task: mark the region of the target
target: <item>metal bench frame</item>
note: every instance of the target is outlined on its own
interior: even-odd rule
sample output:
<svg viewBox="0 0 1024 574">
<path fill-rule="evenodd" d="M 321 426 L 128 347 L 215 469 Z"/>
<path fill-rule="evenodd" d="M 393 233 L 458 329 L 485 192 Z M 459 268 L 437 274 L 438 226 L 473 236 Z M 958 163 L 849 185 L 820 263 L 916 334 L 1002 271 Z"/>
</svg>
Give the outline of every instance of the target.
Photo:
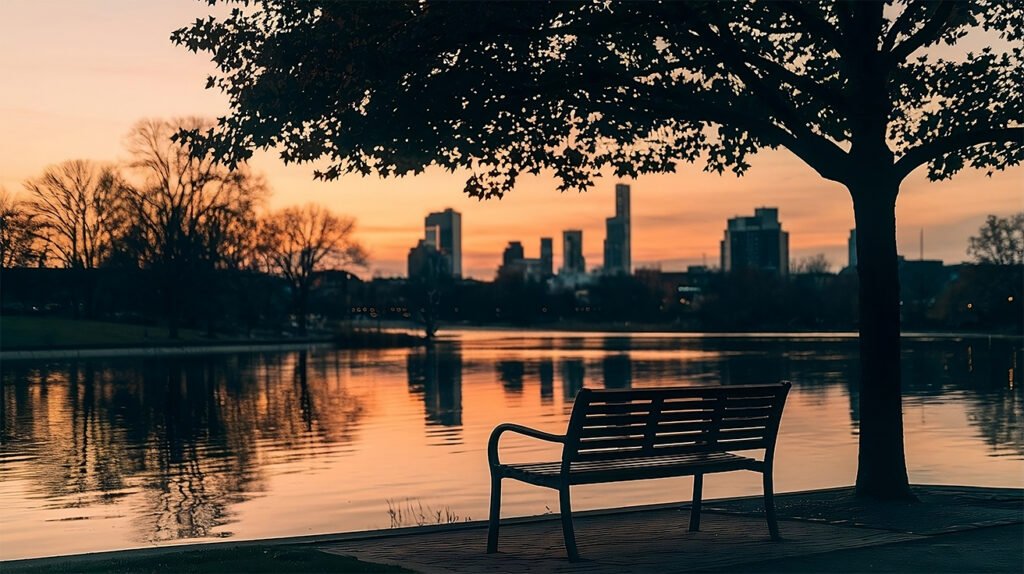
<svg viewBox="0 0 1024 574">
<path fill-rule="evenodd" d="M 703 474 L 739 470 L 762 472 L 766 518 L 771 539 L 780 540 L 773 500 L 773 461 L 779 425 L 790 382 L 771 385 L 689 387 L 613 390 L 582 389 L 577 395 L 565 435 L 557 435 L 510 423 L 498 425 L 491 434 L 488 446 L 488 457 L 491 474 L 491 493 L 487 553 L 497 552 L 502 478 L 509 478 L 558 490 L 560 516 L 569 561 L 579 561 L 572 519 L 569 487 L 574 485 L 694 475 L 693 495 L 689 531 L 699 531 Z M 507 431 L 563 445 L 561 461 L 517 464 L 500 463 L 498 449 L 500 437 Z M 736 455 L 736 451 L 764 450 L 762 459 Z"/>
</svg>

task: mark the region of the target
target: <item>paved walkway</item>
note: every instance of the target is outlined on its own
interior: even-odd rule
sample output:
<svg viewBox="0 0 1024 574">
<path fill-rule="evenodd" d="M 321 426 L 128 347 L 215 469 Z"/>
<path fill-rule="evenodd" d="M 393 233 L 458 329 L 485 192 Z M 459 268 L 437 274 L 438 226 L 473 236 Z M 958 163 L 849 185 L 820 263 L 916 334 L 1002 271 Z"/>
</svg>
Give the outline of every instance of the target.
<svg viewBox="0 0 1024 574">
<path fill-rule="evenodd" d="M 735 570 L 770 571 L 816 571 L 840 561 L 854 571 L 870 569 L 881 571 L 935 570 L 935 565 L 916 565 L 898 560 L 920 556 L 954 571 L 965 569 L 1003 571 L 1014 555 L 1024 559 L 1024 545 L 1017 533 L 1024 522 L 1024 490 L 916 486 L 920 502 L 899 504 L 866 503 L 853 497 L 849 488 L 777 496 L 783 542 L 770 541 L 758 498 L 706 502 L 700 532 L 687 532 L 688 505 L 579 514 L 574 522 L 583 563 L 572 564 L 566 560 L 559 521 L 550 519 L 520 521 L 502 526 L 499 554 L 485 554 L 486 527 L 480 526 L 320 544 L 322 550 L 367 561 L 399 565 L 425 574 L 476 572 L 555 572 L 646 573 Z M 932 554 L 956 546 L 948 536 L 971 542 L 970 556 L 981 559 L 970 564 L 937 560 Z M 885 556 L 887 552 L 899 567 L 868 561 L 870 555 Z M 1000 539 L 998 558 L 986 559 L 986 544 L 994 544 Z M 983 528 L 999 534 L 992 541 Z M 874 549 L 869 554 L 857 549 Z"/>
</svg>

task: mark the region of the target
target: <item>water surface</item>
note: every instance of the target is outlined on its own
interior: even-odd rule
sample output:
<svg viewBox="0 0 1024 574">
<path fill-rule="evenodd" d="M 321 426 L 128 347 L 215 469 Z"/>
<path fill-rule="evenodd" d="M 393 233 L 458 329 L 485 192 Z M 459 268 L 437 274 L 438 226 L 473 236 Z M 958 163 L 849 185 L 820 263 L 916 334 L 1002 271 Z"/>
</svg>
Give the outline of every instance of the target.
<svg viewBox="0 0 1024 574">
<path fill-rule="evenodd" d="M 851 484 L 856 470 L 858 368 L 855 339 L 834 336 L 742 337 L 468 331 L 453 335 L 433 350 L 340 351 L 328 350 L 177 357 L 3 362 L 0 380 L 0 560 L 206 540 L 289 536 L 485 518 L 489 483 L 485 451 L 489 431 L 500 422 L 513 421 L 557 433 L 563 433 L 574 395 L 580 387 L 610 388 L 794 381 L 781 427 L 775 474 L 778 492 Z M 1020 339 L 914 338 L 904 344 L 905 427 L 911 481 L 918 483 L 1024 487 L 1024 403 L 1020 383 Z M 690 478 L 575 487 L 573 508 L 584 509 L 689 499 Z M 557 511 L 556 492 L 509 481 L 504 492 L 504 517 Z M 706 497 L 758 494 L 759 475 L 738 472 L 711 476 L 705 482 Z M 558 450 L 529 439 L 503 439 L 503 459 L 518 461 L 558 458 Z"/>
</svg>

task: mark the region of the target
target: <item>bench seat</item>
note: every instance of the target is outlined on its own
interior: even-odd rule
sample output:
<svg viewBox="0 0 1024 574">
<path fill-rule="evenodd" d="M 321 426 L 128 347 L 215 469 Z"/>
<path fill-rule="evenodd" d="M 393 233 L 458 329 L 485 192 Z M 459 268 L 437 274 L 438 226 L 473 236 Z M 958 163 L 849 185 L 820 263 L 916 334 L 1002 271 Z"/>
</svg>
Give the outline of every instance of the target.
<svg viewBox="0 0 1024 574">
<path fill-rule="evenodd" d="M 488 441 L 488 458 L 491 474 L 491 493 L 487 549 L 489 553 L 497 552 L 502 480 L 511 479 L 558 490 L 559 508 L 567 554 L 571 561 L 579 560 L 571 514 L 570 486 L 686 476 L 694 476 L 689 529 L 699 531 L 703 480 L 705 474 L 743 470 L 761 472 L 764 491 L 765 511 L 770 537 L 776 541 L 779 536 L 773 500 L 773 462 L 776 440 L 785 400 L 791 385 L 785 382 L 773 385 L 653 388 L 633 389 L 581 389 L 575 399 L 565 434 L 554 434 L 511 423 L 498 424 Z M 513 433 L 540 440 L 562 444 L 562 460 L 548 462 L 502 463 L 499 456 L 499 441 L 504 433 Z M 755 454 L 763 453 L 760 459 L 736 453 Z"/>
<path fill-rule="evenodd" d="M 688 454 L 643 456 L 623 459 L 582 461 L 570 463 L 569 483 L 574 485 L 672 477 L 738 470 L 758 470 L 762 462 L 755 459 L 730 453 L 696 453 Z M 562 479 L 562 463 L 558 461 L 548 462 L 505 464 L 494 470 L 506 477 L 537 485 L 556 488 Z"/>
</svg>

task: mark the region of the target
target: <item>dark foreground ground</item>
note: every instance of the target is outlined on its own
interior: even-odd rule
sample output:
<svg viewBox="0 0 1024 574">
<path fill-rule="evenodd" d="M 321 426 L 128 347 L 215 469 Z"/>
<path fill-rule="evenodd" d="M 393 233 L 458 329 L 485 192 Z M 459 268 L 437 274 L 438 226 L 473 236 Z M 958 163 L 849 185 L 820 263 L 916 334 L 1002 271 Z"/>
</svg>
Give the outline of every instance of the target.
<svg viewBox="0 0 1024 574">
<path fill-rule="evenodd" d="M 244 544 L 232 547 L 211 544 L 208 549 L 168 549 L 0 563 L 0 572 L 393 572 L 412 571 L 424 573 L 513 572 L 661 573 L 679 572 L 1021 572 L 1024 568 L 1024 489 L 915 486 L 920 503 L 866 503 L 852 496 L 849 488 L 788 494 L 777 497 L 783 542 L 770 541 L 758 498 L 706 501 L 700 532 L 687 532 L 688 504 L 680 504 L 579 513 L 575 524 L 583 562 L 571 565 L 565 558 L 558 518 L 513 519 L 502 526 L 499 554 L 485 554 L 486 527 L 480 523 L 328 536 L 311 539 Z"/>
</svg>

